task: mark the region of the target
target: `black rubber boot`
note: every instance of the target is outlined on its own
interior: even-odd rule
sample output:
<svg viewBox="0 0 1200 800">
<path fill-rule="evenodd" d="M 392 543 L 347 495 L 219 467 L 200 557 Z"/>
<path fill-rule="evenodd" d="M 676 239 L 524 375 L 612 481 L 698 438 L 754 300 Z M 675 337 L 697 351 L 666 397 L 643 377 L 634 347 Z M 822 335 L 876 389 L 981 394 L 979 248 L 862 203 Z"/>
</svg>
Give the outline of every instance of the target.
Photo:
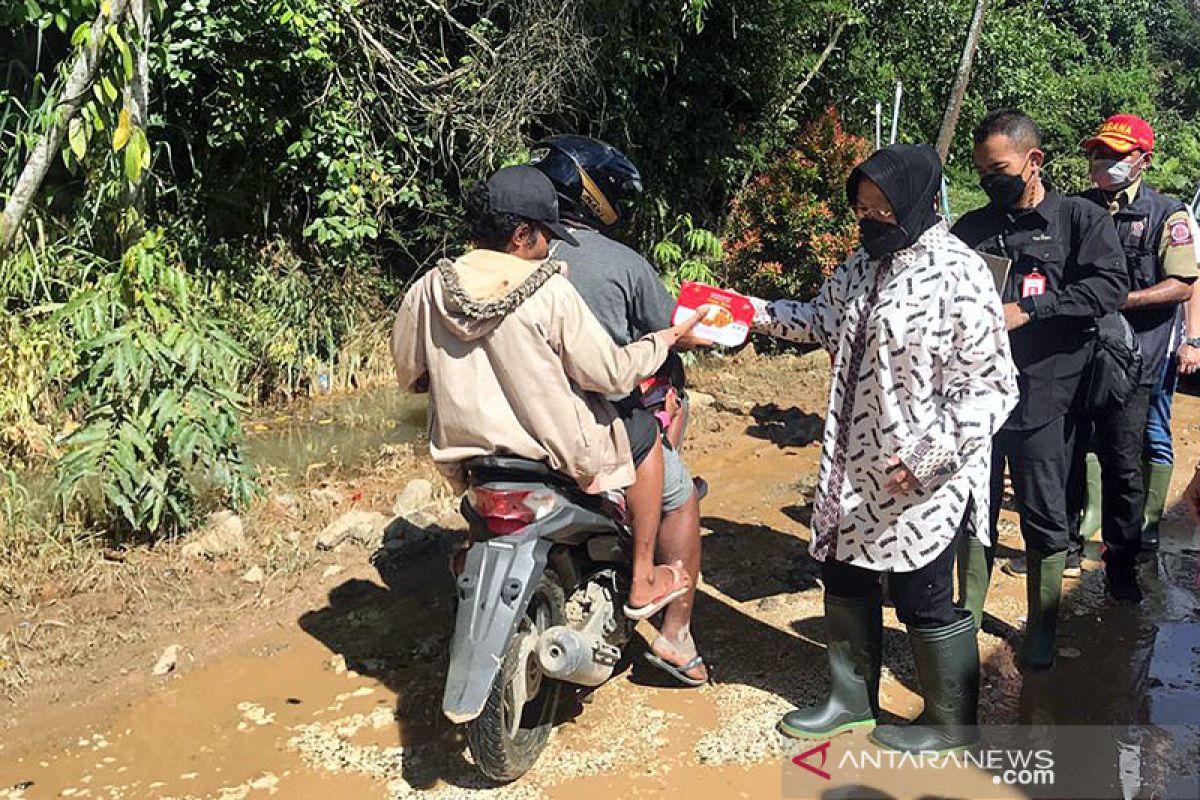
<svg viewBox="0 0 1200 800">
<path fill-rule="evenodd" d="M 947 626 L 931 629 L 907 628 L 925 705 L 924 710 L 913 723 L 906 725 L 883 725 L 874 729 L 870 737 L 876 744 L 889 749 L 908 752 L 946 752 L 964 749 L 979 743 L 977 710 L 980 678 L 976 631 L 972 617 L 961 609 L 962 619 Z"/>
<path fill-rule="evenodd" d="M 831 692 L 823 704 L 793 711 L 784 716 L 778 726 L 781 733 L 794 738 L 824 738 L 858 728 L 874 728 L 877 716 L 882 644 L 882 607 L 879 599 L 844 598 L 825 594 L 825 615 L 827 630 L 827 650 L 830 669 Z"/>
<path fill-rule="evenodd" d="M 979 539 L 973 536 L 966 536 L 958 542 L 959 606 L 971 612 L 976 630 L 980 627 L 992 570 L 992 554 Z"/>
<path fill-rule="evenodd" d="M 1067 554 L 1063 552 L 1047 555 L 1029 549 L 1027 556 L 1029 564 L 1029 570 L 1026 582 L 1027 590 L 1027 619 L 1025 632 L 1020 651 L 1020 662 L 1031 670 L 1047 669 L 1053 665 L 1055 657 L 1056 634 L 1062 590 L 1062 580 Z"/>
<path fill-rule="evenodd" d="M 1105 553 L 1105 568 L 1106 588 L 1109 594 L 1113 599 L 1121 602 L 1140 603 L 1143 599 L 1143 594 L 1141 590 L 1137 574 L 1137 567 L 1134 559 L 1128 557 L 1119 559 L 1112 557 L 1111 553 Z"/>
</svg>

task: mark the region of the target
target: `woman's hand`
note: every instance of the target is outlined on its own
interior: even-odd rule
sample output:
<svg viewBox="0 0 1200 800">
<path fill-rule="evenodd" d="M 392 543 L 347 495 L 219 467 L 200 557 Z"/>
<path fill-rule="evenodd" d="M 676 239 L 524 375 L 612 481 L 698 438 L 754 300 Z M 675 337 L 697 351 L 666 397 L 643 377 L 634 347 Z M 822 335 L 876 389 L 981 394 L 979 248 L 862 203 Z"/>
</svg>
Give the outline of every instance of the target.
<svg viewBox="0 0 1200 800">
<path fill-rule="evenodd" d="M 890 474 L 884 486 L 889 495 L 895 497 L 908 494 L 919 489 L 921 484 L 915 476 L 903 463 L 899 457 L 893 456 L 887 459 L 887 469 Z"/>
<path fill-rule="evenodd" d="M 772 322 L 773 318 L 768 310 L 771 304 L 770 302 L 753 296 L 747 296 L 754 310 L 754 314 L 752 322 L 752 328 L 757 331 L 761 330 Z"/>
</svg>

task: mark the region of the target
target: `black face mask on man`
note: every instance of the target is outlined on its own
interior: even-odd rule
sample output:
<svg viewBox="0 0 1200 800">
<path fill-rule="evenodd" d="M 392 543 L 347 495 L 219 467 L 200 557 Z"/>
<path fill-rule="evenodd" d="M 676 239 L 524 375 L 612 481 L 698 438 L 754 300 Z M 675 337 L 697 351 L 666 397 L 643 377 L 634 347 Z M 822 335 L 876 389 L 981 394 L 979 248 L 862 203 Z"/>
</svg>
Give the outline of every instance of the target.
<svg viewBox="0 0 1200 800">
<path fill-rule="evenodd" d="M 906 247 L 909 237 L 908 232 L 900 225 L 881 221 L 869 218 L 862 218 L 858 223 L 861 244 L 871 258 L 877 259 L 895 252 Z"/>
<path fill-rule="evenodd" d="M 1028 183 L 1022 175 L 1029 160 L 1029 156 L 1019 172 L 1015 174 L 993 173 L 983 177 L 980 181 L 980 186 L 994 204 L 1001 208 L 1010 209 L 1016 206 L 1024 195 L 1028 187 Z"/>
<path fill-rule="evenodd" d="M 1019 174 L 1014 175 L 999 173 L 992 173 L 981 179 L 980 184 L 982 189 L 993 203 L 1001 208 L 1009 209 L 1019 203 L 1027 188 L 1027 183 Z"/>
</svg>

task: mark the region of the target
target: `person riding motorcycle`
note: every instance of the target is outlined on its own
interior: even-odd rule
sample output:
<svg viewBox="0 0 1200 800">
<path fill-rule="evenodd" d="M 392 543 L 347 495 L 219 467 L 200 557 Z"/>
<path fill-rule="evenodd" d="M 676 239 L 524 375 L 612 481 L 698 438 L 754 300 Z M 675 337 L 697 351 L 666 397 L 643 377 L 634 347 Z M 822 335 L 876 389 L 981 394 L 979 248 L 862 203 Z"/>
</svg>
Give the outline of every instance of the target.
<svg viewBox="0 0 1200 800">
<path fill-rule="evenodd" d="M 574 240 L 560 225 L 553 187 L 543 174 L 525 165 L 502 169 L 470 195 L 468 212 L 474 249 L 454 261 L 443 260 L 407 291 L 392 331 L 392 353 L 401 388 L 411 392 L 429 391 L 429 451 L 438 467 L 458 488 L 464 486 L 462 464 L 481 455 L 505 454 L 545 463 L 576 481 L 583 492 L 599 495 L 625 490 L 633 535 L 633 578 L 626 615 L 641 620 L 687 590 L 688 579 L 677 564 L 654 566 L 662 475 L 661 446 L 656 425 L 642 415 L 620 419 L 604 395 L 627 392 L 658 369 L 679 337 L 694 327 L 698 317 L 619 348 L 610 341 L 562 273 L 562 262 L 548 257 L 550 239 Z"/>
<path fill-rule="evenodd" d="M 560 219 L 579 244 L 554 243 L 553 256 L 569 265 L 567 277 L 616 345 L 621 346 L 671 326 L 675 300 L 647 260 L 611 236 L 627 219 L 622 200 L 643 190 L 640 171 L 620 150 L 602 141 L 576 134 L 552 136 L 533 145 L 530 162 L 550 179 L 558 195 Z M 688 686 L 698 686 L 708 677 L 690 632 L 691 608 L 700 565 L 699 501 L 704 491 L 703 481 L 693 481 L 679 454 L 686 426 L 687 404 L 682 360 L 673 352 L 659 371 L 628 396 L 612 399 L 624 417 L 647 408 L 657 416 L 665 432 L 662 522 L 659 539 L 661 557 L 669 563 L 681 560 L 692 581 L 688 593 L 668 607 L 659 636 L 652 644 L 646 660 Z M 693 336 L 686 336 L 672 349 L 683 350 L 708 344 Z"/>
</svg>

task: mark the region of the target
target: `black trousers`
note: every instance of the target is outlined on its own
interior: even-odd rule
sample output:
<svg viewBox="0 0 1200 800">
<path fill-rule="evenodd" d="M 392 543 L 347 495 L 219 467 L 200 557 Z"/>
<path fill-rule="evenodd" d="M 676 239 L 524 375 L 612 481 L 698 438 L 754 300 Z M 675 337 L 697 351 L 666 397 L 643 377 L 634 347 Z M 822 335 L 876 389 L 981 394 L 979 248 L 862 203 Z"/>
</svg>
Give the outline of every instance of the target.
<svg viewBox="0 0 1200 800">
<path fill-rule="evenodd" d="M 994 438 L 991 472 L 991 529 L 993 548 L 997 539 L 997 525 L 1003 497 L 1005 468 L 1007 462 L 1021 524 L 1021 531 L 1027 549 L 1046 555 L 1067 551 L 1069 538 L 1067 490 L 1076 423 L 1075 415 L 1066 415 L 1030 431 L 1002 429 Z"/>
<path fill-rule="evenodd" d="M 900 621 L 908 626 L 918 628 L 940 628 L 956 622 L 960 617 L 953 604 L 952 589 L 955 549 L 953 540 L 933 561 L 912 572 L 887 572 L 889 593 Z M 822 576 L 826 592 L 839 597 L 880 599 L 881 595 L 881 572 L 840 562 L 830 556 L 823 562 Z"/>
<path fill-rule="evenodd" d="M 1143 450 L 1152 386 L 1140 386 L 1123 405 L 1109 414 L 1081 419 L 1069 475 L 1068 502 L 1072 549 L 1083 549 L 1079 531 L 1080 518 L 1086 503 L 1086 452 L 1095 452 L 1101 465 L 1102 538 L 1106 546 L 1105 562 L 1133 562 L 1140 550 L 1145 494 L 1143 467 Z"/>
</svg>

